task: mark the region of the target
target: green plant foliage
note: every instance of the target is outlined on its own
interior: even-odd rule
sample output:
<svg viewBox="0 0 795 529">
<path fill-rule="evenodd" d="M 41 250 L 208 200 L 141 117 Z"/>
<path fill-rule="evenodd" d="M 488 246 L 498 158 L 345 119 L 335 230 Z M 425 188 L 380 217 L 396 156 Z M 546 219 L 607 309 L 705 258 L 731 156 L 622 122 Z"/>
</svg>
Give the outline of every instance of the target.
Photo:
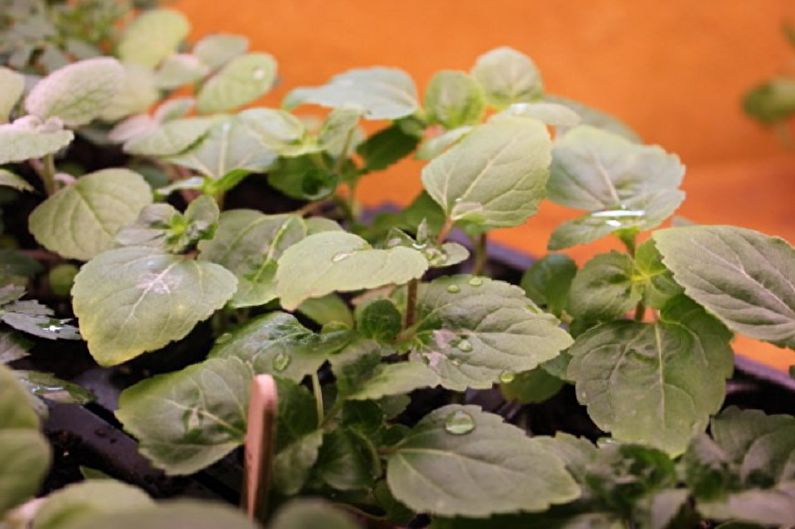
<svg viewBox="0 0 795 529">
<path fill-rule="evenodd" d="M 453 129 L 460 126 L 476 123 L 480 120 L 485 108 L 483 92 L 478 82 L 464 72 L 448 71 L 437 72 L 431 80 L 425 92 L 424 107 L 430 122 L 438 123 L 447 129 Z"/>
<path fill-rule="evenodd" d="M 513 103 L 531 101 L 540 97 L 543 92 L 543 85 L 539 71 L 531 59 L 514 49 L 507 47 L 499 47 L 480 56 L 471 70 L 471 74 L 483 87 L 487 102 L 499 108 L 503 108 Z"/>
<path fill-rule="evenodd" d="M 122 61 L 137 64 L 148 67 L 155 67 L 164 59 L 176 51 L 179 45 L 187 35 L 190 29 L 189 23 L 184 15 L 177 11 L 169 9 L 159 9 L 146 12 L 133 21 L 126 29 L 118 45 L 117 53 Z"/>
<path fill-rule="evenodd" d="M 255 100 L 269 91 L 276 79 L 276 62 L 270 55 L 262 53 L 250 53 L 233 58 L 224 65 L 221 70 L 207 81 L 202 87 L 197 96 L 197 110 L 202 113 L 214 113 L 226 111 L 242 106 Z"/>
</svg>

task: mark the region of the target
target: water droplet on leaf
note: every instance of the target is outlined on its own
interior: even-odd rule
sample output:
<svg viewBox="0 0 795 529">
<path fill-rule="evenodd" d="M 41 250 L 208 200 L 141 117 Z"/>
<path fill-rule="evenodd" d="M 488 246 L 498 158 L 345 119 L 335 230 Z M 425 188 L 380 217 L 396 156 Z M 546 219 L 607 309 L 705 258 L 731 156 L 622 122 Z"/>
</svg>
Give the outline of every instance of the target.
<svg viewBox="0 0 795 529">
<path fill-rule="evenodd" d="M 287 368 L 290 363 L 291 359 L 289 355 L 285 353 L 278 353 L 273 360 L 273 366 L 274 370 L 279 372 L 283 371 Z"/>
<path fill-rule="evenodd" d="M 332 262 L 336 263 L 344 260 L 350 257 L 352 254 L 348 252 L 340 252 L 342 253 L 335 254 L 332 258 Z"/>
<path fill-rule="evenodd" d="M 447 432 L 454 435 L 464 435 L 469 433 L 475 429 L 475 422 L 471 415 L 464 411 L 459 410 L 452 413 L 446 418 L 444 427 Z"/>
<path fill-rule="evenodd" d="M 511 383 L 515 378 L 515 373 L 511 371 L 504 371 L 500 374 L 499 379 L 501 383 L 506 384 Z"/>
<path fill-rule="evenodd" d="M 265 78 L 266 74 L 265 70 L 261 68 L 257 68 L 259 69 L 254 70 L 253 75 L 254 79 L 258 80 L 262 80 Z"/>
<path fill-rule="evenodd" d="M 450 293 L 456 293 L 460 292 L 460 288 L 459 286 L 455 284 L 452 284 L 447 286 L 447 291 Z"/>
<path fill-rule="evenodd" d="M 467 340 L 465 339 L 461 339 L 456 345 L 456 346 L 460 351 L 464 352 L 468 352 L 472 351 L 473 347 L 471 343 Z"/>
<path fill-rule="evenodd" d="M 474 287 L 478 287 L 482 285 L 484 283 L 483 282 L 482 278 L 478 277 L 472 277 L 468 282 L 469 285 Z"/>
</svg>

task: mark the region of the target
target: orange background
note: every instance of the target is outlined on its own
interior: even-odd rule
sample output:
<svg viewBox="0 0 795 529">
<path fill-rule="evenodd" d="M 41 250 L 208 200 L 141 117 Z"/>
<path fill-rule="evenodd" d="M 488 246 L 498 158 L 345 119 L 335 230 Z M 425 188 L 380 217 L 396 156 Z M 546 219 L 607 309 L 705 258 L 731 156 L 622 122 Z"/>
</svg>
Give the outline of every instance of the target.
<svg viewBox="0 0 795 529">
<path fill-rule="evenodd" d="M 729 223 L 754 228 L 795 241 L 795 160 L 770 133 L 744 117 L 738 100 L 749 86 L 791 66 L 795 56 L 780 31 L 783 20 L 795 20 L 795 3 L 790 0 L 563 0 L 556 2 L 523 0 L 250 0 L 217 1 L 180 0 L 173 4 L 192 20 L 195 36 L 224 31 L 248 35 L 253 49 L 270 52 L 279 61 L 280 85 L 264 101 L 276 106 L 287 91 L 296 86 L 321 84 L 333 74 L 352 67 L 375 65 L 397 66 L 406 70 L 416 79 L 420 93 L 433 73 L 444 68 L 468 70 L 477 55 L 499 45 L 510 45 L 530 55 L 541 69 L 548 92 L 574 98 L 619 116 L 646 139 L 680 155 L 688 168 L 684 187 L 689 196 L 679 213 L 698 223 Z M 372 176 L 361 184 L 362 200 L 371 204 L 387 200 L 406 202 L 419 190 L 420 161 L 407 160 L 381 175 Z M 493 239 L 536 254 L 543 253 L 549 233 L 560 222 L 576 213 L 550 204 L 524 226 L 498 232 Z M 793 353 L 743 340 L 737 349 L 783 369 L 795 360 Z M 608 241 L 572 249 L 571 254 L 580 261 L 610 246 Z"/>
</svg>

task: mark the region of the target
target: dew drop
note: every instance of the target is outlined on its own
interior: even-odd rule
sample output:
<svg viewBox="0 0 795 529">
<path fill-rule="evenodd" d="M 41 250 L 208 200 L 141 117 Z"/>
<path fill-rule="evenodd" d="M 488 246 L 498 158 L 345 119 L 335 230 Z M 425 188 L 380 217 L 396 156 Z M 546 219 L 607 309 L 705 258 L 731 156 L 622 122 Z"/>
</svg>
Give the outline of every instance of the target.
<svg viewBox="0 0 795 529">
<path fill-rule="evenodd" d="M 275 371 L 281 372 L 285 370 L 289 365 L 291 360 L 290 356 L 285 353 L 278 353 L 273 360 L 273 367 Z"/>
<path fill-rule="evenodd" d="M 456 344 L 456 348 L 463 352 L 471 352 L 473 349 L 472 343 L 465 339 L 462 339 Z"/>
<path fill-rule="evenodd" d="M 253 75 L 254 79 L 258 80 L 262 80 L 265 78 L 266 74 L 265 70 L 260 68 L 255 70 L 254 69 Z"/>
<path fill-rule="evenodd" d="M 342 252 L 337 254 L 336 254 L 331 258 L 332 262 L 339 262 L 344 260 L 350 257 L 352 254 L 348 252 Z"/>
<path fill-rule="evenodd" d="M 471 415 L 463 411 L 459 410 L 452 413 L 446 418 L 444 427 L 447 432 L 454 435 L 464 435 L 472 432 L 475 428 L 475 422 Z"/>
<path fill-rule="evenodd" d="M 458 293 L 460 292 L 460 288 L 459 286 L 455 284 L 452 284 L 447 286 L 447 291 L 450 293 Z"/>
<path fill-rule="evenodd" d="M 228 332 L 226 332 L 219 336 L 216 340 L 216 344 L 223 344 L 229 341 L 233 337 L 232 333 Z"/>
<path fill-rule="evenodd" d="M 462 360 L 459 358 L 453 358 L 451 361 L 451 362 L 454 366 L 458 366 L 462 365 Z"/>
<path fill-rule="evenodd" d="M 606 221 L 607 226 L 618 228 L 622 226 L 622 223 L 619 221 L 614 219 L 610 219 Z"/>
<path fill-rule="evenodd" d="M 483 282 L 482 278 L 478 277 L 472 277 L 468 282 L 469 285 L 474 287 L 478 287 L 482 285 L 484 283 Z"/>
<path fill-rule="evenodd" d="M 504 384 L 508 384 L 514 381 L 515 377 L 515 373 L 511 371 L 504 371 L 500 374 L 499 378 L 500 382 Z"/>
</svg>

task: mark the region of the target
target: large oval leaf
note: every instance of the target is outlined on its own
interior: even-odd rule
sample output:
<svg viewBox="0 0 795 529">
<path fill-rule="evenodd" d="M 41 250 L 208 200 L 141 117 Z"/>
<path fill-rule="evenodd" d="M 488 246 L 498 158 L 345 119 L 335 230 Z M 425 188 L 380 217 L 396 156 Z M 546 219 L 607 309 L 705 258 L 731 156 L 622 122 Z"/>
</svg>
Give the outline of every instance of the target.
<svg viewBox="0 0 795 529">
<path fill-rule="evenodd" d="M 197 143 L 207 132 L 216 121 L 212 118 L 182 118 L 169 121 L 154 129 L 133 137 L 124 144 L 124 151 L 130 154 L 142 156 L 167 156 L 178 155 Z"/>
<path fill-rule="evenodd" d="M 426 190 L 453 221 L 466 220 L 486 228 L 515 226 L 521 224 L 536 211 L 539 203 L 546 196 L 546 186 L 551 155 L 551 144 L 548 132 L 540 121 L 509 116 L 502 119 L 479 126 L 443 154 L 434 159 L 422 170 L 422 181 Z"/>
<path fill-rule="evenodd" d="M 429 121 L 438 123 L 449 129 L 478 122 L 485 108 L 485 104 L 481 87 L 475 80 L 464 72 L 447 70 L 443 70 L 435 74 L 429 83 L 425 93 L 424 105 Z"/>
<path fill-rule="evenodd" d="M 201 113 L 214 113 L 228 111 L 252 102 L 269 91 L 273 85 L 276 77 L 276 62 L 270 55 L 262 53 L 250 53 L 233 59 L 203 85 L 197 96 L 197 110 Z"/>
<path fill-rule="evenodd" d="M 74 311 L 80 322 L 80 330 L 93 357 L 102 365 L 115 365 L 135 357 L 144 352 L 158 349 L 185 336 L 199 322 L 209 317 L 233 296 L 238 282 L 233 274 L 219 265 L 158 252 L 146 247 L 127 247 L 104 252 L 84 265 L 77 276 L 72 290 Z"/>
<path fill-rule="evenodd" d="M 50 126 L 46 123 L 42 123 L 38 118 L 29 116 L 17 120 L 11 124 L 0 124 L 0 165 L 9 163 L 25 161 L 31 159 L 37 159 L 56 152 L 70 144 L 74 137 L 73 131 L 65 130 L 60 126 Z"/>
<path fill-rule="evenodd" d="M 533 369 L 543 362 L 552 359 L 572 343 L 571 337 L 561 328 L 556 318 L 539 310 L 524 294 L 521 288 L 503 282 L 475 276 L 459 275 L 440 278 L 419 288 L 417 304 L 417 322 L 415 328 L 414 358 L 423 360 L 438 374 L 444 387 L 459 391 L 468 388 L 489 388 L 504 374 L 513 374 Z"/>
<path fill-rule="evenodd" d="M 131 23 L 126 28 L 117 49 L 118 55 L 124 62 L 137 64 L 151 68 L 155 67 L 164 59 L 176 51 L 179 45 L 189 32 L 190 26 L 186 17 L 178 11 L 170 9 L 155 9 L 144 12 Z"/>
<path fill-rule="evenodd" d="M 218 33 L 209 35 L 203 38 L 196 43 L 193 49 L 193 54 L 206 65 L 214 69 L 220 67 L 232 59 L 246 52 L 249 45 L 248 37 L 238 35 Z"/>
<path fill-rule="evenodd" d="M 135 220 L 142 209 L 152 203 L 152 190 L 142 176 L 132 171 L 118 168 L 101 170 L 79 178 L 75 184 L 62 189 L 40 204 L 29 216 L 29 228 L 39 243 L 48 249 L 68 258 L 87 260 L 114 246 L 114 238 L 119 229 Z"/>
<path fill-rule="evenodd" d="M 795 249 L 782 238 L 768 236 L 752 230 L 727 226 L 694 226 L 666 230 L 655 233 L 654 239 L 666 265 L 673 272 L 675 280 L 684 287 L 686 294 L 701 304 L 733 330 L 795 350 Z"/>
<path fill-rule="evenodd" d="M 334 231 L 314 234 L 287 249 L 279 260 L 277 274 L 277 293 L 285 310 L 294 310 L 306 299 L 320 297 L 335 291 L 342 292 L 374 288 L 390 284 L 403 284 L 412 279 L 421 277 L 428 267 L 428 262 L 423 253 L 413 249 L 402 247 L 387 249 L 373 249 L 363 238 L 350 233 Z"/>
<path fill-rule="evenodd" d="M 530 101 L 541 96 L 543 91 L 542 79 L 537 68 L 531 59 L 520 52 L 509 47 L 499 47 L 480 56 L 473 67 L 471 73 L 474 78 L 483 86 L 488 102 L 499 108 L 506 107 L 512 103 Z"/>
<path fill-rule="evenodd" d="M 125 70 L 115 58 L 101 57 L 80 61 L 60 68 L 37 83 L 26 98 L 25 107 L 29 113 L 42 119 L 56 117 L 71 128 L 88 123 L 100 115 L 111 102 L 122 86 L 125 75 Z"/>
<path fill-rule="evenodd" d="M 517 427 L 504 423 L 500 416 L 483 412 L 478 406 L 449 405 L 432 412 L 418 423 L 388 458 L 387 476 L 389 487 L 397 499 L 416 511 L 446 516 L 485 517 L 499 513 L 547 510 L 551 505 L 572 501 L 580 495 L 580 489 L 565 469 L 563 462 Z"/>
</svg>

